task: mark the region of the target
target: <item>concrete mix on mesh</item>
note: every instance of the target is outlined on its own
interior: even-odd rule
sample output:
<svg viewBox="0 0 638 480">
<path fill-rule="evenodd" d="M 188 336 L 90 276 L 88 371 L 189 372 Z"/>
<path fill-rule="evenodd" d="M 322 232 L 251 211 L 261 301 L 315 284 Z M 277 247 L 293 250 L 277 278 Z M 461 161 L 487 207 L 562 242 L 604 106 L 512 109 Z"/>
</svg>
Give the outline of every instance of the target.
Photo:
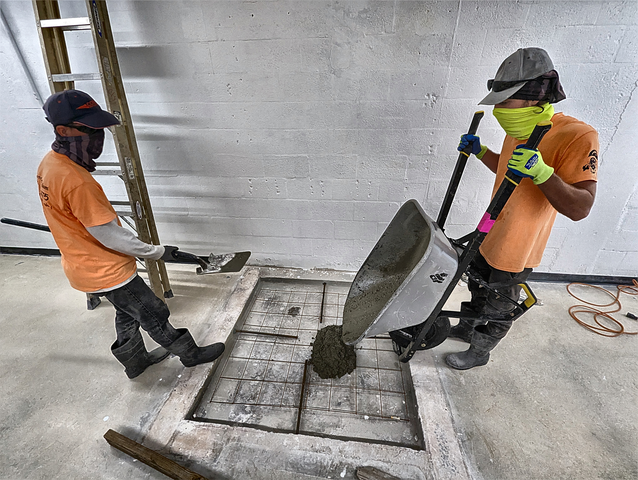
<svg viewBox="0 0 638 480">
<path fill-rule="evenodd" d="M 332 325 L 319 330 L 313 345 L 311 360 L 314 370 L 322 379 L 333 378 L 339 378 L 354 371 L 356 367 L 356 356 L 354 346 L 350 346 L 345 344 L 342 339 L 342 326 Z"/>
</svg>

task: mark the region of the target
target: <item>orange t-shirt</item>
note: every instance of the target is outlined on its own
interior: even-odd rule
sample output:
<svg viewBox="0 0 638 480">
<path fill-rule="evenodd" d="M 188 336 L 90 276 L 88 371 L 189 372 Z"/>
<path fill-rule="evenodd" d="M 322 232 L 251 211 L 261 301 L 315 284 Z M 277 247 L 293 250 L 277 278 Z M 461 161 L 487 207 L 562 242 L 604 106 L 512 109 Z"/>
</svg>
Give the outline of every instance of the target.
<svg viewBox="0 0 638 480">
<path fill-rule="evenodd" d="M 480 252 L 491 266 L 497 269 L 509 272 L 520 272 L 525 268 L 533 268 L 539 265 L 557 213 L 540 189 L 529 178 L 525 178 L 516 188 L 481 245 Z M 555 169 L 555 174 L 568 184 L 597 179 L 598 155 L 599 146 L 598 135 L 594 128 L 572 117 L 557 112 L 552 118 L 553 126 L 540 143 L 538 148 L 545 163 Z M 506 135 L 500 155 L 492 197 L 495 194 L 504 178 L 509 160 L 515 148 L 525 142 Z"/>
<path fill-rule="evenodd" d="M 135 259 L 131 256 L 108 249 L 89 234 L 85 227 L 103 225 L 118 217 L 107 199 L 101 187 L 88 171 L 64 155 L 51 151 L 44 158 L 38 168 L 37 175 L 40 197 L 45 217 L 62 256 L 62 266 L 72 287 L 83 292 L 94 292 L 120 284 L 132 276 L 136 271 Z"/>
</svg>

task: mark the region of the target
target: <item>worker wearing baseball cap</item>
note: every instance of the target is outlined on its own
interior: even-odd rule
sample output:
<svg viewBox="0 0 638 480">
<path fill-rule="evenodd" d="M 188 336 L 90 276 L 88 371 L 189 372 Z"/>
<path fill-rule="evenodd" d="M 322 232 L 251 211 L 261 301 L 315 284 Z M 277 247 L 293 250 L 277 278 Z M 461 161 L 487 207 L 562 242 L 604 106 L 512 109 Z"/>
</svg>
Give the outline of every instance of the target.
<svg viewBox="0 0 638 480">
<path fill-rule="evenodd" d="M 445 362 L 453 368 L 463 370 L 487 364 L 491 351 L 507 333 L 513 323 L 510 319 L 522 289 L 518 284 L 525 281 L 533 269 L 539 265 L 557 213 L 576 221 L 587 217 L 595 200 L 599 149 L 598 136 L 594 128 L 572 117 L 554 111 L 554 104 L 566 98 L 559 76 L 547 52 L 539 47 L 520 48 L 502 62 L 494 78 L 488 81 L 489 93 L 479 104 L 494 105 L 493 114 L 506 135 L 499 154 L 481 144 L 479 136 L 463 134 L 458 150 L 468 148 L 496 175 L 492 196 L 496 193 L 508 169 L 524 178 L 515 190 L 486 237 L 470 267 L 481 281 L 494 286 L 491 290 L 470 279 L 471 302 L 462 302 L 461 310 L 479 314 L 479 320 L 463 318 L 452 329 L 449 336 L 471 344 L 467 351 L 448 355 Z M 551 121 L 553 126 L 543 138 L 537 151 L 523 147 L 537 123 Z"/>
<path fill-rule="evenodd" d="M 118 118 L 100 107 L 88 94 L 77 90 L 68 90 L 50 95 L 43 107 L 47 120 L 54 126 L 55 140 L 37 169 L 37 181 L 45 218 L 62 256 L 62 265 L 71 286 L 81 291 L 105 297 L 116 309 L 115 325 L 117 338 L 111 347 L 112 353 L 125 368 L 128 378 L 135 378 L 151 365 L 159 362 L 172 353 L 178 356 L 184 365 L 189 367 L 215 360 L 225 350 L 222 342 L 199 348 L 186 328 L 174 328 L 169 321 L 169 309 L 137 274 L 135 257 L 168 260 L 177 248 L 152 245 L 142 242 L 129 230 L 122 228 L 117 215 L 100 186 L 91 174 L 96 168 L 95 160 L 101 155 L 104 143 L 105 128 L 119 125 Z M 139 328 L 147 331 L 151 338 L 162 346 L 150 352 L 146 350 Z"/>
</svg>

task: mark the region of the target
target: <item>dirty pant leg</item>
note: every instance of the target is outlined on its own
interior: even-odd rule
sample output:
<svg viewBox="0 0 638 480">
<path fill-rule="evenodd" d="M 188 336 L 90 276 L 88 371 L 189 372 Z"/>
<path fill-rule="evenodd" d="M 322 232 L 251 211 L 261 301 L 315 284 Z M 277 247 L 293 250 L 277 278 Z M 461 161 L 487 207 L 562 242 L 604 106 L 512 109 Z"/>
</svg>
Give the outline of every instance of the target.
<svg viewBox="0 0 638 480">
<path fill-rule="evenodd" d="M 476 269 L 489 284 L 508 284 L 504 286 L 495 289 L 497 293 L 488 292 L 482 287 L 476 290 L 482 290 L 485 297 L 485 301 L 482 312 L 485 317 L 494 319 L 494 321 L 489 321 L 484 327 L 477 327 L 481 332 L 498 339 L 503 338 L 507 333 L 511 327 L 513 321 L 508 320 L 509 314 L 516 308 L 514 304 L 506 299 L 508 298 L 518 303 L 521 287 L 517 284 L 525 282 L 532 271 L 532 268 L 527 268 L 520 272 L 507 272 L 491 267 L 479 252 L 474 260 Z"/>
<path fill-rule="evenodd" d="M 488 293 L 487 290 L 475 281 L 470 278 L 468 280 L 468 289 L 471 295 L 471 299 L 470 303 L 472 308 L 477 312 L 482 311 L 486 302 Z M 474 271 L 479 274 L 482 280 L 489 283 L 492 268 L 485 260 L 478 250 L 474 258 L 471 263 L 471 266 Z"/>
<path fill-rule="evenodd" d="M 165 303 L 159 299 L 142 278 L 137 275 L 132 281 L 125 285 L 112 291 L 102 294 L 116 309 L 115 325 L 117 336 L 117 346 L 122 345 L 133 337 L 141 326 L 155 342 L 165 347 L 173 343 L 180 335 L 169 322 L 170 311 Z"/>
</svg>

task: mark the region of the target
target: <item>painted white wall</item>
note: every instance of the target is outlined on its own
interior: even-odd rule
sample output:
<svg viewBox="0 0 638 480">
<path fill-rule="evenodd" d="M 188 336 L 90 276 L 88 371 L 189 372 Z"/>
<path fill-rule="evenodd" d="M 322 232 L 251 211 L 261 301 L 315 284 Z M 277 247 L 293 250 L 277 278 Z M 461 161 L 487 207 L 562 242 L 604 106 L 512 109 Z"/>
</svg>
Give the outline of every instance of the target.
<svg viewBox="0 0 638 480">
<path fill-rule="evenodd" d="M 435 219 L 457 157 L 458 138 L 465 130 L 501 60 L 521 46 L 539 46 L 550 52 L 569 97 L 556 108 L 589 123 L 599 130 L 601 145 L 598 197 L 590 217 L 578 223 L 559 216 L 539 271 L 635 276 L 638 271 L 638 177 L 635 170 L 635 137 L 638 118 L 638 1 L 282 1 L 152 1 L 112 0 L 108 4 L 120 62 L 161 241 L 198 253 L 253 250 L 252 262 L 307 268 L 318 267 L 357 270 L 400 205 L 415 197 Z M 0 29 L 0 166 L 0 215 L 43 223 L 35 182 L 35 169 L 54 138 L 3 25 Z M 447 223 L 448 235 L 459 236 L 473 230 L 488 203 L 494 176 L 472 157 Z M 2 10 L 43 98 L 49 94 L 30 0 L 1 1 Z M 0 224 L 0 246 L 56 248 L 49 234 Z M 75 72 L 97 71 L 89 32 L 66 33 Z M 484 143 L 498 151 L 504 134 L 488 111 L 479 131 Z M 60 0 L 64 16 L 86 16 L 84 1 Z M 112 200 L 126 198 L 121 182 L 100 179 Z M 99 83 L 77 82 L 76 87 L 101 98 Z M 109 145 L 102 160 L 113 160 L 113 148 Z"/>
</svg>

